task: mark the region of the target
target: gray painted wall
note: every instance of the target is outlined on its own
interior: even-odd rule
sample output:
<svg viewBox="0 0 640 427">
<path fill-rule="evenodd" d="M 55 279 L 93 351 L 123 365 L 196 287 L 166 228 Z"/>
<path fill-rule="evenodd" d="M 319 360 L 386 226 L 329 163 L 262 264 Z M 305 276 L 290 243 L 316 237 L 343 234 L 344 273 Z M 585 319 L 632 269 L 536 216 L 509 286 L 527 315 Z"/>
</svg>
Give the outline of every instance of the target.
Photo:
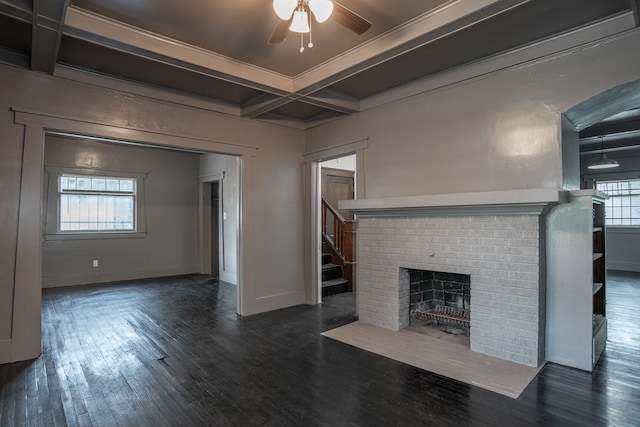
<svg viewBox="0 0 640 427">
<path fill-rule="evenodd" d="M 109 176 L 109 171 L 132 172 L 143 172 L 148 175 L 144 180 L 144 200 L 137 201 L 145 205 L 146 236 L 133 238 L 103 238 L 71 240 L 51 240 L 48 236 L 43 243 L 43 287 L 51 287 L 170 275 L 199 273 L 198 236 L 198 154 L 151 148 L 147 148 L 52 136 L 47 136 L 45 144 L 45 168 L 52 166 L 67 168 L 89 168 Z M 46 184 L 55 185 L 56 173 L 45 173 L 45 216 L 54 222 L 57 203 L 55 196 L 47 199 Z M 99 260 L 98 268 L 92 267 L 92 260 Z"/>
<path fill-rule="evenodd" d="M 640 32 L 635 30 L 602 43 L 594 43 L 462 81 L 439 76 L 433 79 L 440 83 L 430 88 L 429 81 L 416 83 L 413 96 L 314 128 L 307 132 L 307 152 L 313 152 L 368 138 L 368 147 L 363 152 L 364 166 L 360 184 L 366 198 L 537 188 L 562 188 L 566 181 L 570 186 L 579 180 L 576 167 L 564 174 L 562 156 L 562 113 L 597 94 L 617 86 L 640 78 Z M 465 75 L 471 75 L 475 66 L 481 72 L 492 64 L 487 62 L 469 67 Z"/>
<path fill-rule="evenodd" d="M 607 256 L 606 260 L 607 268 L 612 270 L 631 271 L 640 272 L 640 229 L 636 228 L 617 228 L 609 227 L 606 234 Z"/>
</svg>

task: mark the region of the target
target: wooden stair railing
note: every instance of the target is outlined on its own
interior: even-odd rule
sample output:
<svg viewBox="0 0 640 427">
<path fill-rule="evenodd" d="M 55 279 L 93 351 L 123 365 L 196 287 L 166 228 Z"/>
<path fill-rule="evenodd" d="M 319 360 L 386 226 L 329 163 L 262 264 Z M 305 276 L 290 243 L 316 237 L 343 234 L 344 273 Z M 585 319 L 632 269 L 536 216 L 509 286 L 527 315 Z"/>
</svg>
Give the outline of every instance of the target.
<svg viewBox="0 0 640 427">
<path fill-rule="evenodd" d="M 350 280 L 350 287 L 351 291 L 356 291 L 355 246 L 356 220 L 348 220 L 323 197 L 322 202 L 322 239 L 332 257 L 333 262 L 341 266 L 343 271 L 343 278 Z"/>
</svg>

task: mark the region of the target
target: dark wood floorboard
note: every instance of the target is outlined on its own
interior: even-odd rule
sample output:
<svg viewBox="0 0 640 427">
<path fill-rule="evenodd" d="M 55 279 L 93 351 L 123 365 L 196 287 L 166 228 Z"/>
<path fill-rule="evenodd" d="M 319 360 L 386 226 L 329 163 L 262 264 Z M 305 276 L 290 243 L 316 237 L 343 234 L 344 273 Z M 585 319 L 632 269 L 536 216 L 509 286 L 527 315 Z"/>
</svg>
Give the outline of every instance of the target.
<svg viewBox="0 0 640 427">
<path fill-rule="evenodd" d="M 243 318 L 236 315 L 236 288 L 232 285 L 196 275 L 48 290 L 43 291 L 43 354 L 38 360 L 0 365 L 0 426 L 445 426 L 640 426 L 640 274 L 610 272 L 608 290 L 609 343 L 601 360 L 593 374 L 549 363 L 517 400 L 442 377 L 323 337 L 320 333 L 356 320 L 353 294 L 328 296 L 320 307 L 300 306 Z"/>
</svg>

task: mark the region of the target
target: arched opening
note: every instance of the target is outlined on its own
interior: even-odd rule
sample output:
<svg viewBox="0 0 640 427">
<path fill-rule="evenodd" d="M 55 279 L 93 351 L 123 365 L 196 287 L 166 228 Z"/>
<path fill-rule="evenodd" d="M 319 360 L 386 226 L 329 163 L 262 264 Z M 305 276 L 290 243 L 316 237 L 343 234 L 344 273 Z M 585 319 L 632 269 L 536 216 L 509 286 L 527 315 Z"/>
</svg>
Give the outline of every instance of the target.
<svg viewBox="0 0 640 427">
<path fill-rule="evenodd" d="M 635 186 L 636 181 L 640 179 L 640 79 L 616 87 L 593 97 L 566 111 L 565 116 L 575 129 L 570 137 L 563 139 L 563 156 L 569 145 L 577 156 L 581 188 L 597 188 L 599 183 L 610 182 L 620 182 L 628 193 L 628 197 L 621 197 L 619 202 L 610 198 L 606 203 L 608 208 L 607 215 L 607 269 L 640 272 L 640 235 L 634 220 L 629 220 L 629 216 L 640 219 L 640 207 L 636 207 L 636 200 L 640 201 L 640 196 L 628 185 Z M 588 167 L 603 157 L 617 161 L 619 166 L 605 169 L 592 169 Z"/>
<path fill-rule="evenodd" d="M 606 342 L 608 350 L 615 352 L 637 339 L 637 324 L 629 309 L 639 297 L 640 268 L 640 79 L 616 87 L 593 97 L 568 110 L 563 116 L 562 160 L 565 189 L 583 189 L 582 194 L 588 197 L 588 203 L 584 205 L 588 222 L 584 241 L 593 251 L 593 276 L 593 295 L 584 294 L 585 299 L 579 302 L 580 298 L 574 294 L 569 296 L 573 306 L 567 308 L 567 297 L 553 298 L 561 293 L 556 288 L 553 295 L 547 295 L 548 300 L 555 300 L 555 313 L 561 308 L 575 315 L 577 307 L 593 304 L 593 326 L 589 322 L 589 329 L 593 328 L 593 345 Z M 564 261 L 572 260 L 578 245 L 571 245 L 565 253 Z M 573 283 L 585 283 L 572 277 L 563 282 L 571 287 Z M 579 222 L 577 215 L 566 223 L 571 227 Z M 575 334 L 575 330 L 567 329 L 568 334 Z M 597 364 L 597 356 L 593 357 L 592 364 Z M 598 331 L 598 323 L 606 325 Z M 547 340 L 548 348 L 554 340 Z M 559 264 L 551 267 L 552 273 Z"/>
</svg>

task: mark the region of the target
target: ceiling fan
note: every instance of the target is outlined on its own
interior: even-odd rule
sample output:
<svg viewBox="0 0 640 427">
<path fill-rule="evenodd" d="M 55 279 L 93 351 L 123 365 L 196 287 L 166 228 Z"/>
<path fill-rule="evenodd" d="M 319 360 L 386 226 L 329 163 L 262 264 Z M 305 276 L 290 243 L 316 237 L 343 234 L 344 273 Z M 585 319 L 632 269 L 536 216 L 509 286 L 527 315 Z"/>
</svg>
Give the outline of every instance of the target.
<svg viewBox="0 0 640 427">
<path fill-rule="evenodd" d="M 281 20 L 276 26 L 268 40 L 268 43 L 273 44 L 282 43 L 286 38 L 290 31 L 296 32 L 301 34 L 301 45 L 300 52 L 304 52 L 303 39 L 303 34 L 310 33 L 309 48 L 314 47 L 311 38 L 311 21 L 313 16 L 318 23 L 325 22 L 329 17 L 357 34 L 362 34 L 368 30 L 372 25 L 372 23 L 337 2 L 328 0 L 273 0 L 273 9 Z"/>
</svg>

